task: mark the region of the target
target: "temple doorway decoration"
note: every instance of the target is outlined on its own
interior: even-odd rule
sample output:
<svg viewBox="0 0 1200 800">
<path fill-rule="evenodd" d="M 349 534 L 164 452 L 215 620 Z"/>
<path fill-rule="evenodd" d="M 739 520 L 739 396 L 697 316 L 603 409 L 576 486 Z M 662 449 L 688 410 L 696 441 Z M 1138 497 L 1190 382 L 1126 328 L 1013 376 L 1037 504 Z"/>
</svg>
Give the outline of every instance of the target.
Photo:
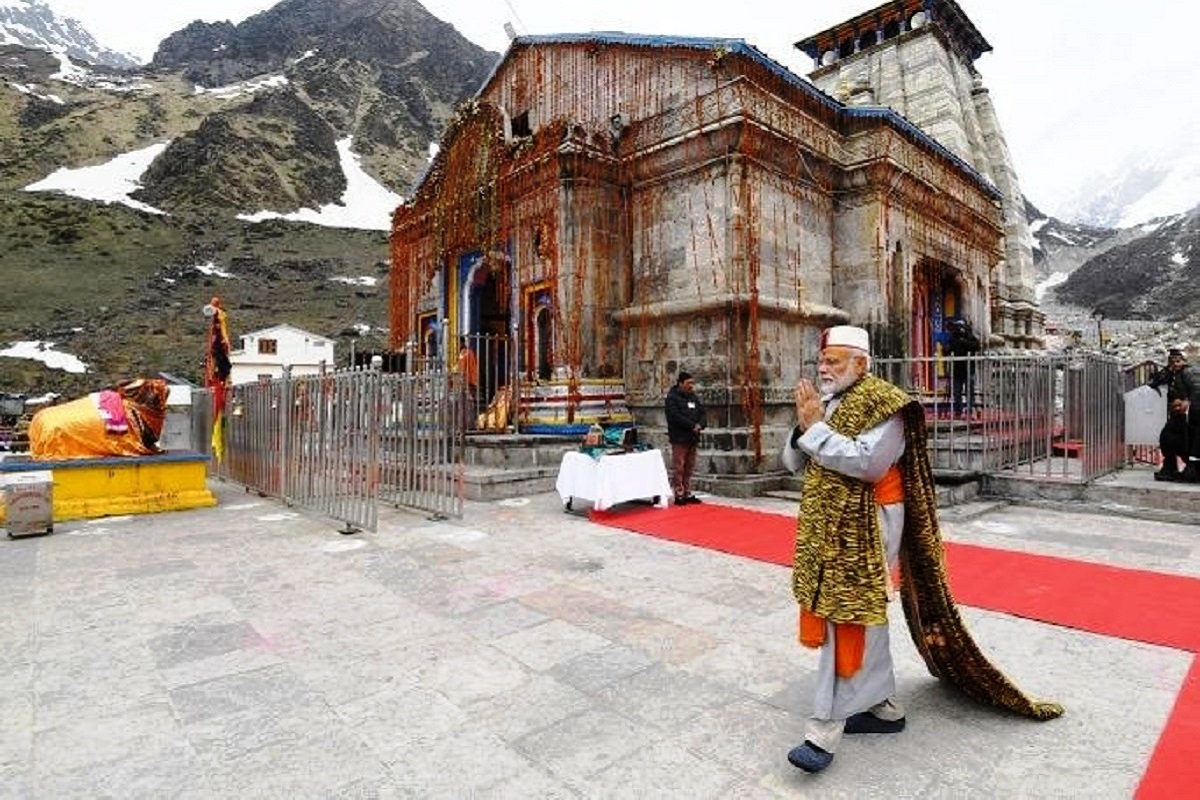
<svg viewBox="0 0 1200 800">
<path fill-rule="evenodd" d="M 443 354 L 443 350 L 440 346 L 440 339 L 441 327 L 439 323 L 437 312 L 432 311 L 419 314 L 417 318 L 418 344 L 418 356 L 427 359 L 437 358 Z"/>
<path fill-rule="evenodd" d="M 526 288 L 522 306 L 522 317 L 525 322 L 523 360 L 523 371 L 529 379 L 548 380 L 553 376 L 554 355 L 553 332 L 553 296 L 549 282 L 542 282 Z"/>
<path fill-rule="evenodd" d="M 920 262 L 914 272 L 913 287 L 913 323 L 911 352 L 914 359 L 929 359 L 915 365 L 919 385 L 931 393 L 936 393 L 948 378 L 948 367 L 942 360 L 947 353 L 950 337 L 950 319 L 965 316 L 967 293 L 961 271 L 942 262 L 926 258 Z"/>
</svg>

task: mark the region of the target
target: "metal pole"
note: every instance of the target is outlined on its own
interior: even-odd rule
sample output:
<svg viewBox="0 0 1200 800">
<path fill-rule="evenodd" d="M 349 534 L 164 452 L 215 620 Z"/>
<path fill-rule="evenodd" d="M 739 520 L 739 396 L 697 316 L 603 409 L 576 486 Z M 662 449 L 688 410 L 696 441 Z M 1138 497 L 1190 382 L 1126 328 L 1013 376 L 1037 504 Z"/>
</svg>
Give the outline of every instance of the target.
<svg viewBox="0 0 1200 800">
<path fill-rule="evenodd" d="M 519 433 L 520 393 L 519 376 L 519 361 L 523 350 L 520 338 L 521 329 L 520 322 L 520 292 L 518 271 L 516 262 L 509 258 L 510 282 L 510 322 L 508 363 L 509 361 L 510 413 L 513 434 Z"/>
</svg>

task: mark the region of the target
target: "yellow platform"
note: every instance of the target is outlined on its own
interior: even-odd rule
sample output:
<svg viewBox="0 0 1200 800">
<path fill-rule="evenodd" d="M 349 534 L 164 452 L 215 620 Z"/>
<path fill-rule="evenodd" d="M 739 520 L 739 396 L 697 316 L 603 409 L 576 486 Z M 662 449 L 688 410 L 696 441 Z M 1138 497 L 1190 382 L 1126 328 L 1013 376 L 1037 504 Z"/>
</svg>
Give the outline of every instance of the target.
<svg viewBox="0 0 1200 800">
<path fill-rule="evenodd" d="M 52 474 L 53 492 L 53 518 L 56 522 L 118 515 L 154 513 L 213 506 L 217 501 L 206 485 L 208 456 L 187 452 L 147 456 L 33 461 L 0 461 L 0 481 L 6 474 L 35 471 L 48 471 Z M 0 492 L 0 525 L 6 520 L 3 496 Z"/>
</svg>

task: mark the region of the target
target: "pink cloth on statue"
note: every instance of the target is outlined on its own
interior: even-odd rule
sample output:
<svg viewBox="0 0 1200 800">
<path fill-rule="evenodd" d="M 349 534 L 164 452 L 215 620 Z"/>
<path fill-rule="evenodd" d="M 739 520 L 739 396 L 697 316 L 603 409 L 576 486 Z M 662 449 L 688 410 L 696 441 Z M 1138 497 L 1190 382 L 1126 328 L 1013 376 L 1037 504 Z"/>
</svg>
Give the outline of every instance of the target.
<svg viewBox="0 0 1200 800">
<path fill-rule="evenodd" d="M 96 394 L 97 405 L 107 433 L 123 434 L 127 432 L 129 428 L 123 400 L 119 393 L 111 390 L 105 390 Z"/>
</svg>

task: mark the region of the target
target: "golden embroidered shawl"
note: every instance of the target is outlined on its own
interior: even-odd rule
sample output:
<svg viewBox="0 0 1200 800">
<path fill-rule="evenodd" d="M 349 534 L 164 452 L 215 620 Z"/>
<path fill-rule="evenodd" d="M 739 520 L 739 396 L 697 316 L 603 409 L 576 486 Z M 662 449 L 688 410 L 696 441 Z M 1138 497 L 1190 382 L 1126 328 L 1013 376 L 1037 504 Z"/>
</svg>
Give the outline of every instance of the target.
<svg viewBox="0 0 1200 800">
<path fill-rule="evenodd" d="M 1060 704 L 1031 699 L 989 661 L 971 637 L 958 612 L 947 581 L 943 546 L 937 516 L 936 489 L 928 456 L 926 420 L 921 404 L 907 399 L 899 409 L 904 423 L 906 449 L 899 463 L 903 478 L 905 498 L 905 519 L 900 551 L 901 599 L 911 637 L 932 675 L 953 685 L 977 701 L 1005 709 L 1040 721 L 1059 717 L 1065 711 Z M 848 391 L 829 423 L 834 429 L 845 420 L 862 422 L 877 416 L 856 409 L 858 395 L 866 402 L 872 397 L 882 398 L 883 410 L 891 406 L 893 393 L 872 384 L 885 382 L 868 375 Z M 806 505 L 802 500 L 797 542 L 797 571 L 802 554 L 807 555 L 811 542 L 802 549 L 801 540 L 809 528 L 804 521 Z M 861 503 L 863 495 L 874 501 L 872 490 L 864 484 L 860 492 L 849 492 L 853 503 Z M 799 601 L 807 583 L 799 583 L 794 572 L 793 588 Z M 843 419 L 838 416 L 848 401 L 853 402 Z M 862 553 L 872 549 L 869 542 L 857 546 Z M 806 471 L 805 496 L 809 494 L 809 475 Z M 825 576 L 818 572 L 817 586 L 823 585 Z M 820 530 L 829 533 L 828 518 Z M 850 506 L 842 506 L 842 519 Z M 835 497 L 846 490 L 834 490 Z M 865 516 L 876 518 L 873 510 Z"/>
<path fill-rule="evenodd" d="M 800 511 L 793 576 L 793 593 L 802 607 L 831 622 L 870 625 L 887 623 L 887 565 L 873 485 L 823 467 L 813 459 L 807 465 Z M 846 392 L 827 424 L 837 433 L 853 438 L 885 421 L 910 401 L 904 391 L 874 376 L 865 376 Z"/>
</svg>

